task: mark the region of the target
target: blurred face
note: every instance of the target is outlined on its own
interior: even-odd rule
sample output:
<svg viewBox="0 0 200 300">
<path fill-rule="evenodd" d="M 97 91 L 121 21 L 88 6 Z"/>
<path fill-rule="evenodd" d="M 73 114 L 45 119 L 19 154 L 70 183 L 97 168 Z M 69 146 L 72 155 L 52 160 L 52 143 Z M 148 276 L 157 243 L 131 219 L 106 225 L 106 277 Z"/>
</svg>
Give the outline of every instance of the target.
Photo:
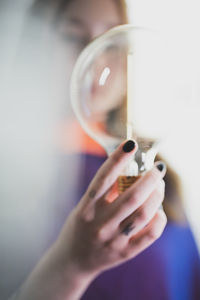
<svg viewBox="0 0 200 300">
<path fill-rule="evenodd" d="M 59 30 L 62 35 L 71 45 L 79 51 L 86 46 L 89 42 L 109 29 L 120 24 L 121 20 L 119 9 L 116 5 L 115 0 L 73 0 L 69 2 L 66 8 L 66 11 L 63 16 L 59 26 Z"/>
<path fill-rule="evenodd" d="M 69 83 L 72 70 L 78 56 L 85 46 L 94 39 L 108 30 L 113 27 L 121 24 L 122 22 L 119 8 L 114 0 L 72 0 L 66 5 L 66 10 L 61 16 L 56 29 L 56 33 L 58 40 L 57 47 L 55 55 L 56 55 L 55 62 L 58 68 L 58 73 L 57 80 L 61 81 L 65 80 L 65 92 L 69 89 L 67 85 Z M 92 96 L 93 100 L 99 103 L 102 103 L 102 107 L 104 107 L 105 103 L 109 103 L 108 101 L 100 102 L 104 98 L 105 100 L 105 93 L 104 88 L 99 89 L 95 82 L 91 90 L 95 91 Z M 98 71 L 96 73 L 99 77 L 99 72 L 103 71 L 97 67 Z M 102 65 L 100 61 L 98 65 Z"/>
</svg>

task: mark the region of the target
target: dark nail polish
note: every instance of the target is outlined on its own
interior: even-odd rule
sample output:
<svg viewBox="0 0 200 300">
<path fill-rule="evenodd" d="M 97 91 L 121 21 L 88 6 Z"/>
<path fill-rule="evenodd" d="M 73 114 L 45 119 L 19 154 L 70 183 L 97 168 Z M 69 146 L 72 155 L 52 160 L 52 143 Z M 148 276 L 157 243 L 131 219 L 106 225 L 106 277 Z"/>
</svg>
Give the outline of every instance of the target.
<svg viewBox="0 0 200 300">
<path fill-rule="evenodd" d="M 157 166 L 157 168 L 161 173 L 163 171 L 165 167 L 163 163 L 159 163 Z"/>
<path fill-rule="evenodd" d="M 131 140 L 130 140 L 126 142 L 123 147 L 123 151 L 126 153 L 131 152 L 135 147 L 135 142 Z"/>
</svg>

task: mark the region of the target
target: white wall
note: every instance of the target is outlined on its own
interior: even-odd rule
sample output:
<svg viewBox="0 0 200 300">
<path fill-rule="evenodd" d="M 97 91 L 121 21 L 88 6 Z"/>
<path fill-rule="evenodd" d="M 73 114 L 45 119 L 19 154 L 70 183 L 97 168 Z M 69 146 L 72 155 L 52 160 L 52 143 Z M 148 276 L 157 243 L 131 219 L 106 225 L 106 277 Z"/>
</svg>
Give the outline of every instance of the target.
<svg viewBox="0 0 200 300">
<path fill-rule="evenodd" d="M 186 194 L 185 204 L 186 212 L 189 218 L 198 243 L 200 247 L 200 187 L 199 185 L 200 173 L 200 99 L 200 39 L 199 28 L 200 30 L 200 20 L 199 16 L 200 4 L 198 0 L 170 0 L 166 1 L 160 0 L 128 0 L 129 9 L 131 22 L 137 26 L 143 26 L 153 28 L 159 30 L 165 37 L 170 46 L 171 59 L 173 59 L 173 66 L 171 76 L 174 82 L 173 95 L 179 102 L 179 109 L 177 113 L 177 123 L 169 139 L 166 143 L 163 152 L 167 158 L 179 173 L 183 181 Z"/>
</svg>

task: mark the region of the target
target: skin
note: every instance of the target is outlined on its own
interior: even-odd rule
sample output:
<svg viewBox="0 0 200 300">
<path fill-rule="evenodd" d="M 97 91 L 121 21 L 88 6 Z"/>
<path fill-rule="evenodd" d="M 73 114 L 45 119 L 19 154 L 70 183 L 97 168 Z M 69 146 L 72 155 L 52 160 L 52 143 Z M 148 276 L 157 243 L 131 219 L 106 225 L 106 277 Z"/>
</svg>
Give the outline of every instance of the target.
<svg viewBox="0 0 200 300">
<path fill-rule="evenodd" d="M 106 161 L 99 170 L 80 201 L 68 217 L 58 238 L 27 279 L 13 299 L 22 300 L 68 300 L 78 300 L 95 277 L 103 271 L 135 257 L 160 237 L 166 224 L 166 216 L 160 207 L 164 197 L 164 181 L 165 169 L 161 173 L 156 166 L 142 177 L 121 195 L 117 195 L 109 202 L 109 198 L 118 177 L 125 168 L 136 151 L 137 147 L 127 154 L 123 150 L 123 142 Z M 89 40 L 106 30 L 120 21 L 118 12 L 112 0 L 88 0 L 82 1 L 72 1 L 65 15 L 71 16 L 71 29 L 78 35 L 78 39 Z M 77 22 L 77 11 L 81 19 Z"/>
<path fill-rule="evenodd" d="M 121 24 L 121 20 L 120 15 L 114 1 L 110 0 L 109 1 L 105 0 L 100 1 L 96 0 L 93 1 L 89 0 L 74 0 L 69 2 L 67 6 L 66 11 L 61 17 L 61 19 L 56 28 L 56 38 L 57 36 L 56 44 L 57 46 L 55 50 L 56 61 L 58 58 L 61 63 L 64 77 L 69 69 L 68 75 L 70 75 L 74 64 L 78 56 L 83 48 L 96 37 L 102 34 L 109 29 L 113 27 Z M 63 63 L 66 63 L 66 67 L 67 68 L 63 67 Z M 65 61 L 67 56 L 67 62 Z"/>
<path fill-rule="evenodd" d="M 61 23 L 62 28 L 64 29 L 66 33 L 73 34 L 74 40 L 77 38 L 77 43 L 82 44 L 83 47 L 87 45 L 89 42 L 109 29 L 120 24 L 121 20 L 120 15 L 118 9 L 115 4 L 114 1 L 110 0 L 109 1 L 105 0 L 100 1 L 96 0 L 93 1 L 89 0 L 78 0 L 74 1 L 71 1 L 67 8 L 66 13 L 63 19 L 63 24 Z M 66 19 L 67 23 L 68 26 L 66 26 Z"/>
<path fill-rule="evenodd" d="M 149 246 L 160 237 L 166 224 L 166 217 L 163 211 L 160 207 L 164 197 L 164 182 L 162 178 L 165 174 L 165 169 L 161 172 L 155 167 L 143 176 L 127 190 L 122 194 L 117 196 L 114 201 L 109 202 L 107 196 L 112 190 L 113 185 L 124 168 L 129 162 L 136 149 L 128 153 L 124 153 L 122 144 L 118 148 L 107 160 L 102 166 L 97 173 L 77 207 L 72 211 L 63 228 L 58 238 L 25 283 L 16 299 L 23 300 L 27 299 L 42 300 L 42 299 L 57 300 L 67 299 L 74 300 L 79 299 L 85 290 L 94 278 L 104 270 L 120 264 L 134 257 Z M 132 224 L 132 229 L 128 235 L 123 233 L 123 229 L 126 228 L 127 224 Z"/>
<path fill-rule="evenodd" d="M 63 94 L 61 97 L 65 99 L 65 103 L 71 101 L 66 101 L 66 92 L 69 88 L 68 82 L 70 82 L 71 73 L 78 56 L 85 46 L 97 37 L 106 31 L 115 26 L 122 24 L 121 17 L 118 8 L 113 0 L 104 0 L 100 1 L 96 0 L 93 1 L 89 0 L 76 0 L 70 2 L 67 6 L 66 10 L 56 28 L 56 41 L 54 44 L 53 60 L 55 63 L 54 69 L 55 79 L 59 92 L 63 89 Z M 116 60 L 119 61 L 119 54 L 114 56 L 112 52 L 112 55 L 102 56 L 100 57 L 94 66 L 94 74 L 96 74 L 92 86 L 91 97 L 89 106 L 95 116 L 95 120 L 101 120 L 105 115 L 104 111 L 109 109 L 111 110 L 115 104 L 116 98 L 119 104 L 124 93 L 124 89 L 125 83 L 123 83 L 124 76 L 121 75 L 122 71 L 122 66 L 116 65 Z M 98 83 L 100 76 L 105 66 L 110 68 L 112 71 L 105 85 L 100 87 Z M 67 107 L 68 115 L 70 111 L 70 107 Z M 98 110 L 98 114 L 94 114 L 95 110 Z M 112 89 L 107 88 L 112 85 Z"/>
</svg>

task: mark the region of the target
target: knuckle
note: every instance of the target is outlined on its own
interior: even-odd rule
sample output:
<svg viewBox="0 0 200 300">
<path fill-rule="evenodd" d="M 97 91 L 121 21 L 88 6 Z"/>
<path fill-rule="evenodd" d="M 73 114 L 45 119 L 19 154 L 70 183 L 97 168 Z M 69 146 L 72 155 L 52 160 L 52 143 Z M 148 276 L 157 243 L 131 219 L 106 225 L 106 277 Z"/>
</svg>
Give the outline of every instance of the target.
<svg viewBox="0 0 200 300">
<path fill-rule="evenodd" d="M 156 182 L 158 179 L 159 178 L 160 178 L 158 174 L 160 174 L 156 171 L 158 170 L 155 170 L 153 167 L 153 169 L 149 171 L 149 174 L 148 172 L 146 176 L 149 177 L 150 180 L 152 180 L 152 182 Z"/>
<path fill-rule="evenodd" d="M 103 183 L 106 187 L 111 187 L 112 183 L 113 185 L 112 178 L 111 176 L 108 176 L 104 178 Z"/>
<path fill-rule="evenodd" d="M 139 209 L 136 215 L 136 219 L 138 219 L 142 222 L 146 221 L 147 220 L 149 216 L 148 215 L 148 210 L 144 208 L 140 209 Z"/>
<path fill-rule="evenodd" d="M 161 183 L 164 191 L 165 187 L 165 182 L 162 178 Z"/>
<path fill-rule="evenodd" d="M 153 227 L 151 227 L 148 232 L 148 234 L 149 238 L 153 240 L 157 240 L 160 236 L 161 235 L 161 231 L 155 226 Z"/>
<path fill-rule="evenodd" d="M 153 201 L 158 202 L 162 202 L 163 198 L 164 198 L 164 194 L 160 189 L 156 189 L 155 192 L 154 196 L 155 200 Z"/>
<path fill-rule="evenodd" d="M 104 248 L 108 249 L 106 250 L 109 251 L 109 253 L 114 252 L 116 252 L 115 245 L 111 239 L 111 241 L 109 240 L 110 241 L 105 241 L 104 244 Z"/>
<path fill-rule="evenodd" d="M 96 239 L 100 241 L 104 240 L 103 239 L 104 234 L 102 228 L 98 228 L 95 232 L 94 234 Z"/>
<path fill-rule="evenodd" d="M 137 189 L 132 192 L 132 193 L 128 195 L 127 200 L 127 201 L 130 205 L 138 203 L 141 197 L 140 193 L 138 189 Z"/>
<path fill-rule="evenodd" d="M 87 217 L 87 210 L 82 208 L 80 209 L 76 209 L 76 218 L 79 222 L 86 223 L 88 222 Z"/>
<path fill-rule="evenodd" d="M 95 237 L 97 240 L 102 242 L 106 240 L 107 236 L 107 230 L 103 227 L 98 228 L 95 232 Z"/>
<path fill-rule="evenodd" d="M 111 184 L 111 180 L 110 176 L 107 175 L 109 175 L 108 172 L 105 176 L 105 174 L 101 174 L 103 175 L 99 176 L 98 181 L 98 186 L 102 186 L 100 187 L 107 186 L 111 186 L 112 182 Z"/>
<path fill-rule="evenodd" d="M 165 183 L 163 179 L 162 179 L 160 183 L 159 190 L 161 195 L 163 196 L 165 191 Z"/>
<path fill-rule="evenodd" d="M 164 186 L 162 182 L 158 183 L 160 184 L 155 188 L 153 195 L 153 197 L 156 201 L 157 203 L 157 201 L 161 202 L 164 198 Z"/>
<path fill-rule="evenodd" d="M 88 191 L 88 197 L 90 198 L 94 198 L 96 195 L 96 190 L 94 189 L 92 189 Z"/>
<path fill-rule="evenodd" d="M 148 234 L 150 238 L 154 240 L 158 239 L 161 235 L 164 229 L 167 222 L 167 219 L 165 214 L 161 209 L 157 214 L 157 222 L 154 222 L 149 230 Z"/>
<path fill-rule="evenodd" d="M 167 222 L 167 217 L 163 210 L 161 208 L 158 213 L 158 217 L 160 218 L 161 223 L 165 228 L 165 226 Z"/>
<path fill-rule="evenodd" d="M 123 260 L 128 257 L 128 250 L 126 249 L 124 249 L 119 252 L 119 257 Z"/>
<path fill-rule="evenodd" d="M 162 178 L 160 176 L 160 172 L 156 172 L 158 171 L 154 168 L 153 169 L 148 172 L 150 173 L 147 173 L 145 179 L 153 185 L 159 185 L 160 181 L 161 183 Z"/>
<path fill-rule="evenodd" d="M 124 209 L 129 208 L 130 204 L 130 197 L 129 193 L 128 195 L 121 194 L 123 195 L 120 195 L 118 201 L 119 205 L 116 205 L 116 208 L 120 209 L 119 210 L 124 208 L 126 208 Z M 115 206 L 115 203 L 113 203 L 113 206 Z"/>
<path fill-rule="evenodd" d="M 124 196 L 120 197 L 119 206 L 118 204 L 117 209 L 120 213 L 120 211 L 130 211 L 130 213 L 131 213 L 136 203 L 136 198 L 130 194 L 126 194 L 128 195 L 122 195 Z"/>
<path fill-rule="evenodd" d="M 98 179 L 98 185 L 102 185 L 105 180 L 106 177 L 105 174 L 99 174 Z"/>
<path fill-rule="evenodd" d="M 90 207 L 90 205 L 86 205 L 85 207 L 82 207 L 82 209 L 80 209 L 77 215 L 78 219 L 83 223 L 86 224 L 90 224 L 94 219 L 95 213 L 94 208 Z"/>
</svg>

